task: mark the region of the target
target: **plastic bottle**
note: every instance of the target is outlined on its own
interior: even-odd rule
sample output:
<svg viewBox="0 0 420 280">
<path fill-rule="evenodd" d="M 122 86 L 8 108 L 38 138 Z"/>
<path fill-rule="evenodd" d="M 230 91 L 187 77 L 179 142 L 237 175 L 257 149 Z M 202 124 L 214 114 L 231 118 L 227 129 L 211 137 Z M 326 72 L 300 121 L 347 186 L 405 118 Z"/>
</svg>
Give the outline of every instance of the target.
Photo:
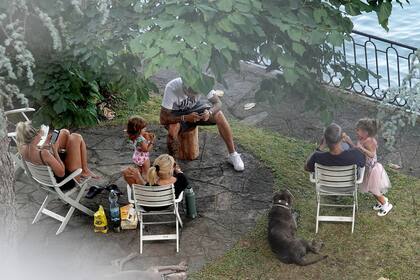
<svg viewBox="0 0 420 280">
<path fill-rule="evenodd" d="M 109 206 L 110 212 L 110 216 L 112 227 L 115 231 L 119 232 L 120 228 L 120 210 L 118 202 L 118 196 L 114 190 L 111 190 L 109 194 L 109 199 L 110 205 Z"/>
<path fill-rule="evenodd" d="M 187 215 L 191 218 L 193 219 L 197 217 L 196 201 L 195 194 L 192 188 L 193 187 L 189 187 L 185 189 L 185 194 L 187 209 Z"/>
</svg>

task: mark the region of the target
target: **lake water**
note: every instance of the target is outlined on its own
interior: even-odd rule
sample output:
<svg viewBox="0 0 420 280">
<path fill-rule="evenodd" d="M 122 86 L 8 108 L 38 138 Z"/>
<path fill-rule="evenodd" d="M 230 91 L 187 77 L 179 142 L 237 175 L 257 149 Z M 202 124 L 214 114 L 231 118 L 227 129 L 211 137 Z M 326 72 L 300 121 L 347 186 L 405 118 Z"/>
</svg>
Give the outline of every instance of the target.
<svg viewBox="0 0 420 280">
<path fill-rule="evenodd" d="M 387 43 L 374 39 L 368 41 L 368 37 L 356 34 L 352 34 L 353 40 L 345 42 L 345 49 L 340 51 L 345 55 L 347 63 L 353 64 L 357 63 L 381 77 L 378 79 L 373 75 L 369 75 L 369 81 L 353 84 L 351 90 L 376 98 L 382 98 L 383 94 L 386 89 L 401 86 L 405 77 L 407 76 L 413 55 L 413 50 L 400 46 Z M 416 48 L 420 48 L 420 0 L 411 0 L 411 5 L 403 5 L 403 8 L 395 3 L 393 6 L 393 10 L 390 17 L 388 26 L 389 30 L 388 32 L 379 25 L 376 13 L 369 13 L 352 18 L 355 30 L 382 38 L 390 40 Z M 336 85 L 340 84 L 341 76 L 333 73 L 331 82 Z"/>
<path fill-rule="evenodd" d="M 420 48 L 420 0 L 411 0 L 411 5 L 403 5 L 403 8 L 396 4 L 393 5 L 393 9 L 389 21 L 389 33 L 379 25 L 377 18 L 376 13 L 372 13 L 355 17 L 353 17 L 354 29 L 363 32 L 412 46 L 413 47 Z"/>
</svg>

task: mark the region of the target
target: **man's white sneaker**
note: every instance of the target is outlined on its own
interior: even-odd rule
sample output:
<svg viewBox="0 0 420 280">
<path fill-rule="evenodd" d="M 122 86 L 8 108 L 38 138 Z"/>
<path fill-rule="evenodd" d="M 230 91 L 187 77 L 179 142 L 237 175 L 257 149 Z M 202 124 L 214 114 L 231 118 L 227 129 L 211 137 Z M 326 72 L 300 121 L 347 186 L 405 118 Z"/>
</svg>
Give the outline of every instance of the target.
<svg viewBox="0 0 420 280">
<path fill-rule="evenodd" d="M 228 162 L 231 163 L 236 171 L 243 171 L 244 169 L 244 164 L 239 153 L 235 152 L 230 154 L 229 154 L 228 158 Z"/>
<path fill-rule="evenodd" d="M 379 216 L 384 216 L 388 214 L 391 210 L 393 207 L 393 205 L 392 204 L 387 202 L 386 204 L 382 205 L 382 207 L 377 214 Z"/>
</svg>

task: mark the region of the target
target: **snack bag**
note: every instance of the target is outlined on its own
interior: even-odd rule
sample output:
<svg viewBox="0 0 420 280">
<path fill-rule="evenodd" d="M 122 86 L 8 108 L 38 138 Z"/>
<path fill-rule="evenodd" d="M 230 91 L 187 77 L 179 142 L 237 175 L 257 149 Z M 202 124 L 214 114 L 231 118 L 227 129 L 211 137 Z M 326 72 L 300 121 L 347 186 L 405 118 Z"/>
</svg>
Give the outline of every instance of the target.
<svg viewBox="0 0 420 280">
<path fill-rule="evenodd" d="M 94 213 L 94 231 L 96 232 L 107 233 L 108 229 L 108 225 L 106 215 L 102 205 L 100 205 L 98 211 Z"/>
<path fill-rule="evenodd" d="M 121 228 L 125 230 L 128 229 L 135 229 L 137 228 L 138 220 L 137 214 L 135 209 L 133 205 L 131 203 L 120 208 L 121 218 Z"/>
</svg>

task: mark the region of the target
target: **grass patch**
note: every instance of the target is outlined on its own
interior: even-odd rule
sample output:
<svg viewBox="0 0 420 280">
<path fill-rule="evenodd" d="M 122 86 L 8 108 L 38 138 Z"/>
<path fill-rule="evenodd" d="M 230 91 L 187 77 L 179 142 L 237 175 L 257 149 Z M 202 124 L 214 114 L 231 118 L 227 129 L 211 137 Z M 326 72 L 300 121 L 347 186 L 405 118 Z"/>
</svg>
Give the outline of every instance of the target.
<svg viewBox="0 0 420 280">
<path fill-rule="evenodd" d="M 150 124 L 158 124 L 160 111 L 161 97 L 157 95 L 151 95 L 147 100 L 143 102 L 139 102 L 135 104 L 128 104 L 126 96 L 122 95 L 119 99 L 119 101 L 113 109 L 115 110 L 116 116 L 112 121 L 107 121 L 99 124 L 102 125 L 118 125 L 125 124 L 130 116 L 135 115 L 139 115 L 145 119 Z"/>
<path fill-rule="evenodd" d="M 261 220 L 253 231 L 246 236 L 231 250 L 227 254 L 204 267 L 202 270 L 192 275 L 192 279 L 377 279 L 382 276 L 392 279 L 418 279 L 419 264 L 418 266 L 419 241 L 417 211 L 414 197 L 418 197 L 420 188 L 420 180 L 388 170 L 393 187 L 388 195 L 395 208 L 388 216 L 381 218 L 370 207 L 375 203 L 371 196 L 361 194 L 359 198 L 359 211 L 356 218 L 355 232 L 352 236 L 350 223 L 328 224 L 322 222 L 317 238 L 326 242 L 321 254 L 328 254 L 329 258 L 315 265 L 304 267 L 282 264 L 271 252 L 266 239 L 266 216 Z M 302 169 L 307 156 L 314 150 L 314 144 L 286 137 L 274 132 L 258 128 L 231 123 L 236 140 L 248 151 L 254 154 L 273 171 L 275 178 L 275 191 L 285 187 L 289 188 L 296 198 L 295 207 L 300 214 L 298 230 L 301 237 L 311 239 L 315 237 L 315 216 L 316 210 L 314 186 L 309 182 L 308 173 Z"/>
<path fill-rule="evenodd" d="M 309 182 L 308 175 L 302 168 L 306 158 L 315 148 L 313 144 L 303 141 L 286 137 L 272 131 L 242 125 L 236 122 L 231 123 L 236 142 L 263 162 L 271 169 L 275 177 L 274 191 L 286 187 L 290 189 L 296 198 L 295 207 L 300 215 L 298 230 L 301 237 L 311 239 L 316 237 L 326 242 L 321 254 L 328 254 L 329 258 L 319 263 L 305 267 L 281 264 L 271 252 L 266 239 L 266 217 L 260 218 L 255 229 L 245 236 L 230 250 L 223 256 L 206 265 L 202 270 L 190 276 L 191 279 L 308 279 L 377 279 L 382 276 L 392 279 L 418 279 L 420 234 L 418 234 L 419 223 L 415 197 L 419 197 L 420 180 L 391 170 L 387 170 L 393 186 L 388 195 L 395 208 L 388 216 L 379 218 L 371 208 L 374 203 L 372 196 L 360 194 L 359 199 L 359 211 L 356 218 L 355 233 L 351 234 L 351 223 L 321 223 L 319 234 L 315 236 L 315 212 L 316 208 L 314 186 Z M 110 124 L 123 124 L 133 112 L 145 118 L 151 123 L 158 123 L 161 98 L 153 95 L 148 101 L 130 108 L 123 102 L 117 109 L 117 117 Z M 213 128 L 203 128 L 212 131 L 217 131 Z"/>
</svg>

